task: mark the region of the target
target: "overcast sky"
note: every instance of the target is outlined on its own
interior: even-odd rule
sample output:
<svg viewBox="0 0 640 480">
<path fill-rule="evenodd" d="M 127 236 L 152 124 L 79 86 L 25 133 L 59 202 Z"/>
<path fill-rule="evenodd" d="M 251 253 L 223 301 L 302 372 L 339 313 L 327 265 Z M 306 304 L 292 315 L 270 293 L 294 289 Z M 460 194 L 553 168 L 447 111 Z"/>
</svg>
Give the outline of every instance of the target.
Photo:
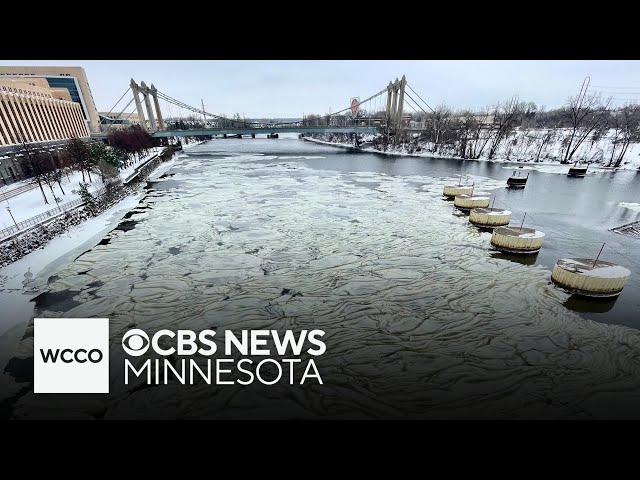
<svg viewBox="0 0 640 480">
<path fill-rule="evenodd" d="M 138 82 L 153 83 L 161 92 L 197 107 L 204 98 L 205 109 L 211 113 L 231 115 L 235 113 L 249 117 L 299 117 L 303 114 L 334 112 L 348 106 L 351 97 L 365 98 L 385 87 L 389 81 L 405 74 L 409 85 L 431 106 L 444 102 L 456 108 L 479 108 L 516 95 L 522 99 L 550 108 L 561 106 L 568 96 L 577 92 L 586 76 L 591 76 L 591 91 L 601 90 L 619 99 L 640 98 L 640 61 L 492 61 L 488 60 L 452 61 L 403 60 L 365 61 L 238 60 L 200 61 L 91 61 L 74 60 L 56 61 L 0 61 L 0 65 L 60 65 L 81 66 L 85 68 L 98 110 L 107 112 L 126 90 L 132 77 Z"/>
</svg>

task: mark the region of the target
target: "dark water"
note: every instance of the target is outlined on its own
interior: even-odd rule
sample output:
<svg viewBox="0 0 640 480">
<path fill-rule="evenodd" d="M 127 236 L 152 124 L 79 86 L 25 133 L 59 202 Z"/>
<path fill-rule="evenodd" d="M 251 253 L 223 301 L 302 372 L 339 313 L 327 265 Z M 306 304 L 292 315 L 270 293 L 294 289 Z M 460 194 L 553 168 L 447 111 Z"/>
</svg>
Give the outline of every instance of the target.
<svg viewBox="0 0 640 480">
<path fill-rule="evenodd" d="M 179 157 L 165 177 L 149 184 L 140 205 L 97 245 L 49 277 L 36 301 L 36 316 L 103 317 L 110 318 L 111 394 L 100 396 L 36 395 L 25 389 L 3 407 L 12 417 L 137 418 L 581 418 L 640 418 L 640 322 L 636 317 L 639 299 L 637 240 L 607 232 L 610 227 L 633 221 L 640 213 L 617 205 L 640 198 L 636 172 L 604 173 L 577 180 L 562 174 L 564 167 L 539 167 L 549 172 L 532 170 L 526 190 L 513 191 L 503 188 L 513 169 L 497 163 L 361 154 L 281 137 L 277 140 L 217 140 L 201 145 Z M 327 353 L 316 360 L 325 384 L 250 386 L 123 385 L 121 337 L 130 327 L 152 332 L 165 328 L 232 330 L 251 329 L 301 330 L 319 328 L 326 332 Z M 547 236 L 540 255 L 524 259 L 496 254 L 489 249 L 490 234 L 476 229 L 441 197 L 442 187 L 467 174 L 480 193 L 496 194 L 495 205 L 513 210 L 514 224 L 527 212 L 526 226 L 543 230 Z M 617 262 L 632 270 L 630 282 L 616 301 L 592 302 L 570 296 L 549 283 L 550 269 L 559 257 L 596 255 L 603 241 L 608 243 L 601 259 Z M 10 364 L 7 375 L 23 383 L 31 330 L 26 331 L 20 358 Z"/>
</svg>

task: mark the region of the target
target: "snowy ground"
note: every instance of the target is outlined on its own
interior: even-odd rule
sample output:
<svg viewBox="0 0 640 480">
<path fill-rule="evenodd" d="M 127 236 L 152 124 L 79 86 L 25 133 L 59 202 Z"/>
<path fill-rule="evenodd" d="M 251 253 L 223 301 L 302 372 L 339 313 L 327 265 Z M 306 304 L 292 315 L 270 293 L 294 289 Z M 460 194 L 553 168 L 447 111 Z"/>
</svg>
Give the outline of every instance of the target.
<svg viewBox="0 0 640 480">
<path fill-rule="evenodd" d="M 51 241 L 44 247 L 5 267 L 0 270 L 0 305 L 4 306 L 0 319 L 0 368 L 3 368 L 8 358 L 4 358 L 15 350 L 15 346 L 24 332 L 24 328 L 33 316 L 33 304 L 29 300 L 37 294 L 26 283 L 34 281 L 36 277 L 47 278 L 55 273 L 55 270 L 67 260 L 94 246 L 129 210 L 137 205 L 142 193 L 127 197 L 98 216 L 88 220 Z M 160 165 L 149 178 L 154 179 L 161 175 L 173 165 L 173 160 Z"/>
<path fill-rule="evenodd" d="M 17 223 L 47 211 L 58 208 L 50 189 L 47 185 L 43 185 L 49 204 L 45 203 L 39 186 L 1 203 L 4 208 L 0 208 L 0 230 L 14 225 L 11 214 Z M 82 177 L 82 172 L 75 172 L 61 182 L 64 195 L 57 184 L 53 188 L 55 195 L 59 200 L 59 204 L 63 209 L 65 204 L 79 198 L 78 190 Z M 124 180 L 147 161 L 161 152 L 164 147 L 155 147 L 139 161 L 120 171 L 120 177 Z M 89 191 L 99 190 L 103 185 L 98 175 L 94 174 L 90 183 L 85 176 L 86 181 L 89 185 Z M 13 189 L 32 182 L 32 178 L 12 185 L 8 188 Z M 7 210 L 8 205 L 11 213 Z"/>
<path fill-rule="evenodd" d="M 14 225 L 11 214 L 17 223 L 49 210 L 56 209 L 57 207 L 53 194 L 47 185 L 43 183 L 43 188 L 49 204 L 45 204 L 42 193 L 39 187 L 32 189 L 17 196 L 4 201 L 0 210 L 0 230 L 8 227 Z M 73 172 L 61 182 L 65 195 L 56 183 L 53 190 L 61 206 L 79 198 L 78 190 L 80 181 L 82 183 L 82 174 L 79 172 Z M 92 175 L 92 182 L 88 183 L 88 178 L 85 177 L 89 187 L 89 191 L 95 191 L 99 189 L 103 186 L 101 181 L 98 175 Z M 16 183 L 11 187 L 15 188 Z M 10 211 L 6 207 L 10 207 Z"/>
</svg>

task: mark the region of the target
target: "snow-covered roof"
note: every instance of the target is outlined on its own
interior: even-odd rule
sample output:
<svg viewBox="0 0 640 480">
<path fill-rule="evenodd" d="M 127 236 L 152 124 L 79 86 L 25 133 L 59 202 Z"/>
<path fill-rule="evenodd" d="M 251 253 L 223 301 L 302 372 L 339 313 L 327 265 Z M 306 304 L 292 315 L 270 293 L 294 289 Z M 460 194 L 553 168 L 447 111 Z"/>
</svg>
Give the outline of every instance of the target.
<svg viewBox="0 0 640 480">
<path fill-rule="evenodd" d="M 475 200 L 489 200 L 490 198 L 486 196 L 475 196 L 467 195 L 459 195 L 458 198 L 468 199 Z"/>
<path fill-rule="evenodd" d="M 513 226 L 507 226 L 503 227 L 500 227 L 494 230 L 494 232 L 503 235 L 524 238 L 542 238 L 546 235 L 541 231 L 537 231 L 537 230 L 525 227 L 522 228 Z"/>
<path fill-rule="evenodd" d="M 605 261 L 598 260 L 594 267 L 594 259 L 576 258 L 565 258 L 558 260 L 557 265 L 568 271 L 591 277 L 606 278 L 621 278 L 630 276 L 631 272 L 627 268 Z"/>
<path fill-rule="evenodd" d="M 473 210 L 478 213 L 490 215 L 510 215 L 512 212 L 508 210 L 497 208 L 476 208 Z"/>
</svg>

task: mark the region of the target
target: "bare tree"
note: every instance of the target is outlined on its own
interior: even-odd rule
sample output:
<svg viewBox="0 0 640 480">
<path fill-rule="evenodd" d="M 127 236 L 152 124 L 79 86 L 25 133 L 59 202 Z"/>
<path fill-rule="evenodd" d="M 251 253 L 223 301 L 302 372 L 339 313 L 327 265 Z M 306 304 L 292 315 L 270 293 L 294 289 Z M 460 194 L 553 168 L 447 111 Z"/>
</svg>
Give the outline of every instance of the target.
<svg viewBox="0 0 640 480">
<path fill-rule="evenodd" d="M 44 199 L 45 204 L 49 204 L 42 185 L 43 175 L 46 173 L 40 170 L 40 165 L 36 163 L 34 158 L 35 152 L 31 147 L 29 143 L 25 142 L 24 137 L 18 132 L 18 138 L 22 145 L 22 151 L 23 157 L 19 162 L 21 168 L 26 175 L 34 177 L 39 186 Z"/>
<path fill-rule="evenodd" d="M 500 144 L 514 129 L 521 120 L 524 114 L 526 106 L 523 102 L 521 102 L 515 97 L 505 102 L 501 102 L 497 104 L 494 110 L 494 122 L 496 125 L 495 133 L 493 134 L 488 159 L 493 159 Z"/>
<path fill-rule="evenodd" d="M 63 189 L 62 184 L 63 177 L 65 176 L 65 170 L 64 172 L 65 167 L 64 160 L 59 157 L 57 163 L 51 156 L 51 154 L 49 154 L 54 167 L 50 173 L 51 178 L 57 183 L 63 195 L 67 195 L 66 194 Z"/>
<path fill-rule="evenodd" d="M 443 137 L 449 128 L 451 122 L 452 110 L 443 103 L 437 107 L 434 112 L 430 114 L 427 120 L 430 123 L 431 137 L 433 144 L 432 152 L 436 153 L 439 145 Z"/>
<path fill-rule="evenodd" d="M 541 134 L 538 140 L 538 149 L 534 160 L 537 164 L 540 160 L 541 154 L 546 148 L 550 144 L 556 139 L 556 129 L 552 128 L 549 128 Z"/>
<path fill-rule="evenodd" d="M 87 174 L 90 182 L 92 181 L 90 173 L 94 168 L 94 164 L 91 156 L 91 152 L 87 144 L 78 138 L 71 138 L 67 144 L 65 150 L 71 161 L 82 173 L 82 181 L 85 182 L 85 171 Z"/>
<path fill-rule="evenodd" d="M 473 146 L 474 148 L 472 158 L 476 159 L 480 157 L 486 146 L 493 137 L 496 130 L 496 125 L 492 116 L 490 107 L 484 107 L 476 117 L 477 119 L 476 129 L 473 136 L 474 142 Z"/>
<path fill-rule="evenodd" d="M 53 186 L 55 179 L 53 172 L 57 170 L 56 166 L 53 161 L 50 154 L 41 151 L 37 151 L 32 156 L 32 162 L 34 166 L 34 171 L 37 172 L 50 189 L 52 196 L 56 198 Z"/>
<path fill-rule="evenodd" d="M 640 135 L 640 105 L 626 105 L 621 109 L 613 113 L 610 122 L 613 132 L 611 156 L 607 166 L 614 164 L 615 167 L 619 167 L 631 141 L 637 140 Z"/>
<path fill-rule="evenodd" d="M 115 183 L 120 179 L 119 175 L 119 171 L 117 167 L 110 163 L 102 159 L 97 162 L 97 170 L 100 176 L 102 183 L 106 186 Z"/>
<path fill-rule="evenodd" d="M 518 160 L 523 159 L 528 159 L 528 153 L 530 148 L 534 145 L 537 140 L 537 136 L 533 135 L 530 128 L 531 122 L 524 122 L 514 137 L 512 144 L 511 154 L 513 154 Z M 508 155 L 506 158 L 509 159 Z"/>
<path fill-rule="evenodd" d="M 470 110 L 465 110 L 459 114 L 458 133 L 458 156 L 462 158 L 472 157 L 470 138 L 472 137 L 472 133 L 476 131 L 478 121 L 477 121 L 474 113 Z"/>
<path fill-rule="evenodd" d="M 569 129 L 569 134 L 566 141 L 566 147 L 563 154 L 561 162 L 564 164 L 569 163 L 578 149 L 594 130 L 601 126 L 606 120 L 606 114 L 610 99 L 603 104 L 599 95 L 594 94 L 588 95 L 586 86 L 583 86 L 578 95 L 569 98 L 565 107 L 563 108 L 562 113 L 565 123 Z"/>
</svg>

